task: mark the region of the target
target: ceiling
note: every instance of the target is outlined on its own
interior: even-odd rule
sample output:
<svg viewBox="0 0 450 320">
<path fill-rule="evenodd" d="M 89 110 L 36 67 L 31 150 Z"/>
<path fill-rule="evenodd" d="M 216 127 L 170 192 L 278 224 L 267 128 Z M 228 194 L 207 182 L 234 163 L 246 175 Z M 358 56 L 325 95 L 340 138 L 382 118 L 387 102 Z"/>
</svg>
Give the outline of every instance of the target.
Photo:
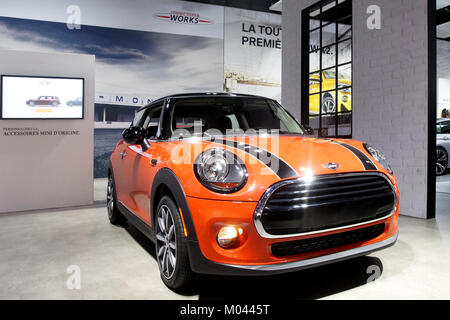
<svg viewBox="0 0 450 320">
<path fill-rule="evenodd" d="M 280 13 L 276 11 L 271 11 L 269 8 L 274 4 L 278 2 L 278 0 L 184 0 L 187 1 L 202 3 L 216 5 L 231 7 L 246 9 L 250 10 L 267 12 Z"/>
<path fill-rule="evenodd" d="M 322 13 L 315 16 L 323 21 L 332 21 L 339 20 L 340 24 L 345 24 L 352 25 L 352 1 L 345 1 L 341 2 L 335 7 L 334 1 L 329 5 L 322 8 Z"/>
<path fill-rule="evenodd" d="M 438 10 L 442 8 L 450 5 L 450 0 L 437 0 L 436 2 L 437 8 Z"/>
</svg>

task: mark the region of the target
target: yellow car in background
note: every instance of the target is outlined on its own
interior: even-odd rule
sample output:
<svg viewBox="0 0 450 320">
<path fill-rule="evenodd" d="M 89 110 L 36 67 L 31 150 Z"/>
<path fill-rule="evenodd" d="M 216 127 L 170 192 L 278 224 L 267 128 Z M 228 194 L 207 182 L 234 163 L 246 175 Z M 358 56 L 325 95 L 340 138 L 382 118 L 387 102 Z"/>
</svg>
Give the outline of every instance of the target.
<svg viewBox="0 0 450 320">
<path fill-rule="evenodd" d="M 338 106 L 338 112 L 347 112 L 352 111 L 352 82 L 346 79 L 352 78 L 340 73 L 337 82 L 338 95 L 336 104 L 336 73 L 332 70 L 327 70 L 322 72 L 322 76 L 320 80 L 319 73 L 314 74 L 310 76 L 310 96 L 309 109 L 312 114 L 316 113 L 319 114 L 321 107 L 322 111 L 322 114 L 331 114 L 336 112 L 336 105 Z M 320 87 L 322 81 L 322 101 L 320 101 Z"/>
</svg>

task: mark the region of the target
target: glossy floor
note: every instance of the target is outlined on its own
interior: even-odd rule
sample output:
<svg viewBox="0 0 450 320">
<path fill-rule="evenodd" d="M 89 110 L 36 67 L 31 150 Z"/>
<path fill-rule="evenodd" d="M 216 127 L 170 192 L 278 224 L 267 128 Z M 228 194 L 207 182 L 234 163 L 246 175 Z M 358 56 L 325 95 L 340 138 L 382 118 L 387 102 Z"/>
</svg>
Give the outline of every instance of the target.
<svg viewBox="0 0 450 320">
<path fill-rule="evenodd" d="M 313 269 L 280 276 L 249 278 L 201 277 L 196 288 L 189 292 L 178 294 L 167 289 L 160 280 L 152 243 L 133 228 L 124 229 L 112 226 L 108 222 L 104 203 L 106 180 L 95 180 L 96 204 L 90 207 L 7 214 L 0 214 L 0 299 L 198 299 L 252 297 L 278 298 L 375 299 L 450 299 L 450 198 L 450 194 L 438 193 L 438 216 L 436 220 L 426 221 L 404 217 L 400 219 L 401 232 L 398 243 L 393 247 L 366 257 Z M 67 272 L 68 266 L 79 266 L 81 289 L 69 290 L 66 282 L 71 279 Z M 377 280 L 367 285 L 367 280 L 376 278 L 380 274 Z"/>
</svg>

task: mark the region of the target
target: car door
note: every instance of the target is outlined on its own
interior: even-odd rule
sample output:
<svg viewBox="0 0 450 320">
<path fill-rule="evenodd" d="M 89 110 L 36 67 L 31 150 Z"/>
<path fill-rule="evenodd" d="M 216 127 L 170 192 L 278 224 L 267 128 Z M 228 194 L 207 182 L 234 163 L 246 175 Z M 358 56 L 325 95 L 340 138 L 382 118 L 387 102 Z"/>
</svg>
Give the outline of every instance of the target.
<svg viewBox="0 0 450 320">
<path fill-rule="evenodd" d="M 141 145 L 127 145 L 126 150 L 127 155 L 126 166 L 128 170 L 129 183 L 127 199 L 128 203 L 127 206 L 142 220 L 148 224 L 151 225 L 150 212 L 150 203 L 151 187 L 157 171 L 156 165 L 158 161 L 159 153 L 158 142 L 155 138 L 160 119 L 162 108 L 162 104 L 153 108 L 147 113 L 141 126 L 149 132 L 148 138 L 150 143 L 149 149 L 144 152 Z"/>
<path fill-rule="evenodd" d="M 45 96 L 40 96 L 37 100 L 35 104 L 38 105 L 46 105 L 46 101 L 47 101 Z"/>
<path fill-rule="evenodd" d="M 132 170 L 135 160 L 135 153 L 131 152 L 130 145 L 123 141 L 121 141 L 116 147 L 116 152 L 112 155 L 116 157 L 113 159 L 114 165 L 114 172 L 115 186 L 117 198 L 120 203 L 127 207 L 130 211 L 134 211 L 135 205 L 130 197 L 132 186 L 132 177 L 131 179 Z M 142 124 L 146 115 L 150 110 L 148 107 L 137 112 L 133 121 L 130 126 L 131 127 L 142 126 Z"/>
<path fill-rule="evenodd" d="M 450 120 L 442 122 L 441 132 L 440 137 L 441 135 L 441 139 L 448 141 L 450 140 Z"/>
<path fill-rule="evenodd" d="M 437 124 L 437 145 L 444 148 L 445 149 L 447 153 L 447 158 L 450 154 L 450 120 L 446 121 L 443 121 Z M 450 163 L 449 161 L 449 165 L 450 167 Z"/>
</svg>

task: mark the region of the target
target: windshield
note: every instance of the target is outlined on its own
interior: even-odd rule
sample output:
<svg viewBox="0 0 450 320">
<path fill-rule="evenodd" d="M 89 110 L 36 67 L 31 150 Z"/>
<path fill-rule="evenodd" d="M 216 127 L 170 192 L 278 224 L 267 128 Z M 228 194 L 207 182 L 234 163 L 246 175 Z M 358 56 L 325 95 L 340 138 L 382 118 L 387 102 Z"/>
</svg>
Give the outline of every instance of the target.
<svg viewBox="0 0 450 320">
<path fill-rule="evenodd" d="M 280 134 L 304 134 L 304 130 L 293 117 L 276 102 L 262 98 L 250 98 L 220 97 L 212 98 L 201 98 L 183 99 L 175 104 L 171 117 L 172 128 L 171 133 L 171 137 L 175 137 L 181 134 L 185 136 L 187 132 L 191 135 L 228 135 L 255 134 L 260 133 L 265 130 L 269 133 L 274 130 Z"/>
</svg>

